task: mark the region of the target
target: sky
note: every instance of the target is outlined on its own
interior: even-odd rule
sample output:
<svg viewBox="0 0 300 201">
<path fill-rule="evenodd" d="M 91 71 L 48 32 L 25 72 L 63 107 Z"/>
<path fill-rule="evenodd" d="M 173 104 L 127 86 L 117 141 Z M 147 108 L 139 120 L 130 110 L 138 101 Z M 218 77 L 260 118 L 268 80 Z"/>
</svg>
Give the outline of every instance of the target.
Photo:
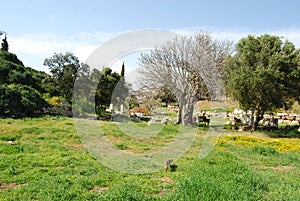
<svg viewBox="0 0 300 201">
<path fill-rule="evenodd" d="M 249 34 L 258 35 L 266 33 L 280 36 L 293 42 L 300 49 L 300 1 L 296 0 L 205 0 L 116 0 L 31 0 L 22 1 L 14 0 L 1 1 L 0 24 L 0 30 L 7 33 L 10 52 L 15 53 L 26 65 L 42 71 L 48 72 L 48 68 L 42 64 L 44 59 L 52 56 L 54 52 L 59 53 L 72 52 L 83 62 L 99 46 L 105 42 L 123 33 L 139 29 L 147 29 L 151 28 L 168 30 L 180 33 L 191 33 L 197 30 L 207 30 L 216 38 L 222 40 L 231 40 L 235 43 Z M 116 62 L 115 66 L 120 66 L 125 59 Z M 135 65 L 132 61 L 132 55 L 128 65 Z"/>
</svg>

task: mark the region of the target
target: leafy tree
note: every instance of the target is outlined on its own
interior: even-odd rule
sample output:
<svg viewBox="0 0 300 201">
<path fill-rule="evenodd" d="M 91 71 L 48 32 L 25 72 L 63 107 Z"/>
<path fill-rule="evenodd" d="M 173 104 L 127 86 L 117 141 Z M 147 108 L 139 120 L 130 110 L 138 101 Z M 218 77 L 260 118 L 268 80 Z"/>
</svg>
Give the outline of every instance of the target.
<svg viewBox="0 0 300 201">
<path fill-rule="evenodd" d="M 17 64 L 8 60 L 2 59 L 0 56 L 0 84 L 11 83 L 18 83 L 21 81 L 25 81 L 23 80 L 18 81 L 15 77 L 18 76 L 15 74 L 21 74 L 25 73 L 25 69 L 26 70 L 24 66 Z"/>
<path fill-rule="evenodd" d="M 22 62 L 18 59 L 16 55 L 5 50 L 6 49 L 1 49 L 0 52 L 0 116 L 7 117 L 12 117 L 16 118 L 28 116 L 33 116 L 37 114 L 42 112 L 42 108 L 48 105 L 47 104 L 40 94 L 45 91 L 41 83 L 42 80 L 46 74 L 24 66 Z"/>
<path fill-rule="evenodd" d="M 46 79 L 50 82 L 55 86 L 56 86 L 56 90 L 52 89 L 50 90 L 54 91 L 58 91 L 60 95 L 66 99 L 71 105 L 72 101 L 72 93 L 75 80 L 78 73 L 81 69 L 81 65 L 78 58 L 72 53 L 68 52 L 64 53 L 66 54 L 59 53 L 55 53 L 52 57 L 44 59 L 44 65 L 49 67 L 51 75 L 51 77 Z"/>
<path fill-rule="evenodd" d="M 21 117 L 22 115 L 22 106 L 20 101 L 22 97 L 21 96 L 20 92 L 14 89 L 15 88 L 10 88 L 6 85 L 0 85 L 0 113 L 1 117 Z"/>
<path fill-rule="evenodd" d="M 44 93 L 45 91 L 42 85 L 42 81 L 46 75 L 46 73 L 38 71 L 35 70 L 29 67 L 24 67 L 23 63 L 17 58 L 17 56 L 11 53 L 3 51 L 0 51 L 0 84 L 21 84 L 25 85 L 30 86 L 36 89 L 40 92 Z"/>
<path fill-rule="evenodd" d="M 100 114 L 104 112 L 106 108 L 110 105 L 112 98 L 113 93 L 117 85 L 121 78 L 121 77 L 118 73 L 114 72 L 109 68 L 104 68 L 100 73 L 97 69 L 93 69 L 92 74 L 91 76 L 96 80 L 98 80 L 98 85 L 95 96 L 95 102 L 96 112 Z"/>
<path fill-rule="evenodd" d="M 112 103 L 115 105 L 119 105 L 123 104 L 124 107 L 128 109 L 130 108 L 130 107 L 126 98 L 129 96 L 129 85 L 125 80 L 125 66 L 124 61 L 121 67 L 120 79 L 119 80 L 113 91 L 111 102 Z"/>
<path fill-rule="evenodd" d="M 124 81 L 125 75 L 125 66 L 124 61 L 121 68 L 121 76 Z"/>
<path fill-rule="evenodd" d="M 278 108 L 289 108 L 294 100 L 299 99 L 300 87 L 299 49 L 295 49 L 294 45 L 288 41 L 283 42 L 279 37 L 266 34 L 258 37 L 250 35 L 246 38 L 241 39 L 236 46 L 236 51 L 235 55 L 229 57 L 226 63 L 227 75 L 228 79 L 227 84 L 227 90 L 235 99 L 239 101 L 240 107 L 245 110 L 251 110 L 255 111 L 253 114 L 253 130 L 257 129 L 258 123 L 266 112 L 273 111 Z"/>
<path fill-rule="evenodd" d="M 166 87 L 162 87 L 158 89 L 158 92 L 156 96 L 155 95 L 155 99 L 159 99 L 163 102 L 167 104 L 166 105 L 167 107 L 168 103 L 174 103 L 176 102 L 176 98 L 172 92 Z"/>
<path fill-rule="evenodd" d="M 135 107 L 139 107 L 139 103 L 136 97 L 137 96 L 131 95 L 127 97 L 126 100 L 127 104 L 125 104 L 129 106 L 128 107 L 129 110 L 135 108 Z"/>
<path fill-rule="evenodd" d="M 30 82 L 28 80 L 28 85 L 32 86 L 34 88 L 40 92 L 40 93 L 45 94 L 43 93 L 48 93 L 47 89 L 43 83 L 43 81 L 48 75 L 48 74 L 42 71 L 39 71 L 29 67 L 26 67 L 26 73 L 31 75 Z"/>
<path fill-rule="evenodd" d="M 2 61 L 0 58 L 0 84 L 2 84 L 7 83 L 8 79 L 8 74 L 9 76 L 10 69 L 8 65 L 4 65 L 3 59 Z"/>
<path fill-rule="evenodd" d="M 29 86 L 17 84 L 17 85 L 12 84 L 14 85 L 0 85 L 0 112 L 1 116 L 18 118 L 27 116 L 32 117 L 36 115 L 37 113 L 41 113 L 42 112 L 42 108 L 46 106 L 47 105 L 44 99 L 43 99 L 38 91 Z"/>
<path fill-rule="evenodd" d="M 24 68 L 24 66 L 21 60 L 18 59 L 17 55 L 14 54 L 6 51 L 1 51 L 0 49 L 0 60 L 10 62 L 14 64 L 20 66 L 18 67 Z"/>
<path fill-rule="evenodd" d="M 7 38 L 6 33 L 4 39 L 2 39 L 1 48 L 2 51 L 7 51 L 8 53 L 9 48 L 8 41 L 7 43 Z"/>
</svg>

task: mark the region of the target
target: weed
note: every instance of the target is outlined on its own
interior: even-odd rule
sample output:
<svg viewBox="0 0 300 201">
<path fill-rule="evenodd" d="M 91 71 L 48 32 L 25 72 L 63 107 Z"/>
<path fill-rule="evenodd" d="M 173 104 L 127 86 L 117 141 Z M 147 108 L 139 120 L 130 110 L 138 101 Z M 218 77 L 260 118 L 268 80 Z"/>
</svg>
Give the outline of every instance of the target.
<svg viewBox="0 0 300 201">
<path fill-rule="evenodd" d="M 270 147 L 254 146 L 252 149 L 253 152 L 256 153 L 266 156 L 273 155 L 279 154 L 278 153 L 274 148 Z"/>
</svg>

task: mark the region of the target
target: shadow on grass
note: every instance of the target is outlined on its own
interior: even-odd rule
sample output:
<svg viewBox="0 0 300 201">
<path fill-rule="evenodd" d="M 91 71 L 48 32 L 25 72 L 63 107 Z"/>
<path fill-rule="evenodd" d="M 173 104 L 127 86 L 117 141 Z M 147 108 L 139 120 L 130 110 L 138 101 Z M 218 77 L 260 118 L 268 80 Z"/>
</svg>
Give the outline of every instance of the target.
<svg viewBox="0 0 300 201">
<path fill-rule="evenodd" d="M 300 132 L 298 131 L 298 127 L 300 126 L 287 126 L 285 127 L 281 127 L 277 129 L 269 130 L 258 130 L 257 132 L 265 134 L 272 138 L 300 138 Z"/>
</svg>

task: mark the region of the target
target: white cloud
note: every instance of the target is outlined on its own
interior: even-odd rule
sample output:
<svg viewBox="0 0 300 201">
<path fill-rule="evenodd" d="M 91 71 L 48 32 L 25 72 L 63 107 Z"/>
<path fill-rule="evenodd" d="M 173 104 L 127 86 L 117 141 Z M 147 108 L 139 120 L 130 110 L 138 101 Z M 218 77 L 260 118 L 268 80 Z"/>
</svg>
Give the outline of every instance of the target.
<svg viewBox="0 0 300 201">
<path fill-rule="evenodd" d="M 90 54 L 100 45 L 86 45 L 84 46 L 79 46 L 74 49 L 73 50 L 72 52 L 78 57 L 81 62 L 85 62 Z"/>
<path fill-rule="evenodd" d="M 10 51 L 14 53 L 22 60 L 25 65 L 44 71 L 48 71 L 47 67 L 43 66 L 44 59 L 52 56 L 54 52 L 59 53 L 63 53 L 68 51 L 74 53 L 83 63 L 89 55 L 102 43 L 116 35 L 116 33 L 97 33 L 99 32 L 91 34 L 87 33 L 80 33 L 66 37 L 57 35 L 53 33 L 41 33 L 31 34 L 15 37 L 9 37 L 8 39 Z"/>
<path fill-rule="evenodd" d="M 285 41 L 286 39 L 292 42 L 296 47 L 296 48 L 300 48 L 300 28 L 283 28 L 271 29 L 259 30 L 251 29 L 244 27 L 227 27 L 223 28 L 215 27 L 186 27 L 188 28 L 177 29 L 171 30 L 180 34 L 191 34 L 196 31 L 202 30 L 210 32 L 214 38 L 221 40 L 230 40 L 234 43 L 237 43 L 241 38 L 246 37 L 250 34 L 260 36 L 258 35 L 267 34 L 276 35 L 282 37 Z"/>
<path fill-rule="evenodd" d="M 279 30 L 271 32 L 272 33 L 275 35 L 277 35 L 281 37 L 284 37 L 284 39 L 288 39 L 291 42 L 297 47 L 295 48 L 300 48 L 300 29 L 294 29 L 290 28 L 292 29 Z"/>
<path fill-rule="evenodd" d="M 30 66 L 39 70 L 48 71 L 47 67 L 43 66 L 43 62 L 45 58 L 49 58 L 54 52 L 61 53 L 68 51 L 72 52 L 79 58 L 81 62 L 84 62 L 91 53 L 100 45 L 104 42 L 122 33 L 120 32 L 95 32 L 93 33 L 80 33 L 68 36 L 63 36 L 52 33 L 42 33 L 30 34 L 16 37 L 8 36 L 9 47 L 11 52 L 16 53 L 26 66 Z M 277 35 L 289 40 L 294 43 L 297 48 L 300 48 L 300 28 L 272 29 L 274 30 L 253 30 L 245 28 L 233 28 L 203 27 L 188 27 L 174 30 L 170 30 L 182 34 L 190 34 L 198 30 L 208 30 L 215 38 L 223 40 L 232 40 L 235 44 L 240 39 L 250 34 L 256 35 L 260 35 L 265 33 Z M 117 63 L 113 66 L 120 66 L 120 63 Z"/>
</svg>

